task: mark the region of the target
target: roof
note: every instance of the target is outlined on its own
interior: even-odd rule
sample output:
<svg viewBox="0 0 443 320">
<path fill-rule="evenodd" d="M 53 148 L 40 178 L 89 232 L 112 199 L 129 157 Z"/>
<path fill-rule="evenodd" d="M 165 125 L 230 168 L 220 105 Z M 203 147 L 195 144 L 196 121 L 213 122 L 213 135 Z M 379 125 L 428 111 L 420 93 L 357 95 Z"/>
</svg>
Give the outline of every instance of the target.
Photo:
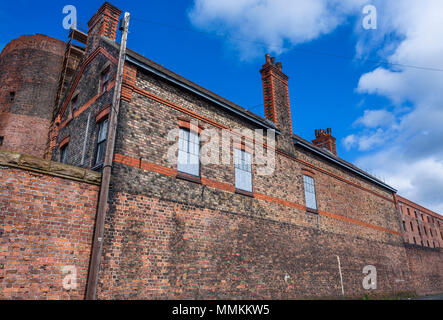
<svg viewBox="0 0 443 320">
<path fill-rule="evenodd" d="M 398 191 L 384 182 L 373 176 L 364 171 L 353 164 L 342 159 L 332 153 L 328 152 L 323 149 L 304 139 L 297 135 L 293 135 L 293 138 L 295 145 L 299 145 L 315 153 L 320 156 L 329 160 L 355 173 L 360 176 L 373 182 L 380 186 L 389 190 L 395 193 Z"/>
<path fill-rule="evenodd" d="M 230 112 L 234 113 L 263 128 L 275 130 L 278 135 L 280 132 L 272 121 L 255 114 L 244 108 L 202 87 L 172 71 L 157 63 L 143 56 L 132 50 L 128 49 L 127 50 L 126 60 L 144 69 L 164 78 L 193 92 L 217 104 Z M 101 38 L 110 45 L 118 49 L 119 45 L 115 42 L 105 37 Z"/>
<path fill-rule="evenodd" d="M 396 198 L 401 202 L 405 204 L 420 210 L 421 212 L 426 213 L 433 216 L 438 219 L 443 220 L 443 216 L 424 207 L 414 202 L 399 195 L 396 195 Z"/>
<path fill-rule="evenodd" d="M 225 109 L 238 115 L 266 129 L 274 129 L 278 135 L 280 133 L 273 122 L 257 115 L 238 105 L 200 86 L 157 63 L 143 56 L 132 50 L 127 49 L 126 60 L 146 70 L 166 79 L 191 91 L 219 105 Z M 331 161 L 355 173 L 360 176 L 369 180 L 384 188 L 396 193 L 398 191 L 385 183 L 369 174 L 352 164 L 316 146 L 310 142 L 294 134 L 294 143 L 309 149 L 318 155 Z M 119 45 L 115 42 L 103 36 L 102 39 L 107 43 L 119 50 Z"/>
</svg>

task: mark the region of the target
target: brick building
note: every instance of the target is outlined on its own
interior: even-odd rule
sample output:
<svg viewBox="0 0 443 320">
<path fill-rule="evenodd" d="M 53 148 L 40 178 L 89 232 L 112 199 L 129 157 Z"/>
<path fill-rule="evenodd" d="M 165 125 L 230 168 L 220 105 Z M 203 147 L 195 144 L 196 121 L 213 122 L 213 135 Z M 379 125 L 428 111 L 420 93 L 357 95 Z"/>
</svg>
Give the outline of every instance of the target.
<svg viewBox="0 0 443 320">
<path fill-rule="evenodd" d="M 395 189 L 339 157 L 331 129 L 316 130 L 316 139 L 311 142 L 293 134 L 289 97 L 288 77 L 284 74 L 282 65 L 268 54 L 260 71 L 262 75 L 266 118 L 262 118 L 128 49 L 125 59 L 116 134 L 108 202 L 96 292 L 99 299 L 225 298 L 282 299 L 310 296 L 359 296 L 368 292 L 362 286 L 363 268 L 368 265 L 376 265 L 378 281 L 374 294 L 397 294 L 403 292 L 442 292 L 441 249 L 415 253 L 413 274 L 409 249 L 405 244 L 397 206 Z M 82 47 L 78 46 L 81 60 L 55 105 L 48 137 L 39 147 L 47 149 L 53 163 L 60 161 L 82 170 L 84 178 L 90 170 L 101 172 L 106 149 L 119 56 L 119 45 L 115 42 L 121 11 L 106 2 L 88 23 L 89 31 Z M 230 162 L 203 164 L 199 161 L 203 151 L 204 132 L 209 130 L 223 139 L 216 153 L 223 154 L 222 146 L 229 145 Z M 275 159 L 273 175 L 261 175 L 254 148 L 257 144 Z M 244 131 L 260 129 L 267 133 L 263 142 L 242 133 L 238 138 L 238 128 Z M 70 298 L 82 297 L 86 289 L 85 272 L 80 287 Z M 2 295 L 17 298 L 13 279 L 7 295 L 0 283 Z M 25 171 L 30 168 L 21 162 L 11 167 Z M 167 156 L 172 147 L 176 158 L 171 162 Z M 276 136 L 275 147 L 272 142 L 273 132 Z M 433 261 L 432 267 L 423 261 Z M 223 140 L 226 132 L 232 134 Z M 63 81 L 57 73 L 54 77 Z"/>
<path fill-rule="evenodd" d="M 440 215 L 413 202 L 409 200 L 397 195 L 399 210 L 401 215 L 404 239 L 405 243 L 407 243 L 419 246 L 431 248 L 443 248 L 443 217 Z"/>
</svg>

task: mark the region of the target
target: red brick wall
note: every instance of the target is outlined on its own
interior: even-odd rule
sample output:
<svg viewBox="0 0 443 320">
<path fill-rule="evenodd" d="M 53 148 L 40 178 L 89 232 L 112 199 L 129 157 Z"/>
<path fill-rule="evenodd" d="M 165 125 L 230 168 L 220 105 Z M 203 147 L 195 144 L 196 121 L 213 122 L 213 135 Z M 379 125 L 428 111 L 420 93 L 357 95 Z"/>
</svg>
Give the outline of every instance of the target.
<svg viewBox="0 0 443 320">
<path fill-rule="evenodd" d="M 201 168 L 201 183 L 188 182 L 176 177 L 177 166 L 166 161 L 167 150 L 174 143 L 167 140 L 169 130 L 176 129 L 181 118 L 200 119 L 199 124 L 206 129 L 235 128 L 252 128 L 251 124 L 230 115 L 208 102 L 143 72 L 138 70 L 132 97 L 122 103 L 116 142 L 116 152 L 110 198 L 111 203 L 105 226 L 104 243 L 98 293 L 99 299 L 122 298 L 136 299 L 155 298 L 291 298 L 305 296 L 341 296 L 337 257 L 341 259 L 344 276 L 345 295 L 362 295 L 367 292 L 362 286 L 364 265 L 373 265 L 377 268 L 379 279 L 378 289 L 372 293 L 384 294 L 411 290 L 406 255 L 392 192 L 359 177 L 302 149 L 293 150 L 296 158 L 276 153 L 276 172 L 271 176 L 253 175 L 253 197 L 235 193 L 234 167 L 230 165 L 206 165 Z M 318 214 L 307 212 L 304 199 L 303 168 L 314 172 L 319 210 Z"/>
<path fill-rule="evenodd" d="M 50 120 L 37 117 L 17 114 L 5 113 L 0 115 L 0 136 L 5 138 L 1 147 L 0 145 L 0 150 L 5 151 L 11 151 L 30 154 L 40 156 L 44 154 L 46 144 L 48 137 L 48 129 L 50 124 Z"/>
<path fill-rule="evenodd" d="M 421 248 L 412 245 L 408 245 L 406 249 L 409 265 L 412 278 L 412 282 L 417 294 L 421 295 L 443 293 L 443 251 L 441 248 L 437 249 Z"/>
<path fill-rule="evenodd" d="M 7 150 L 19 152 L 23 152 L 37 156 L 43 156 L 48 138 L 49 124 L 53 114 L 55 98 L 65 46 L 65 42 L 42 35 L 41 34 L 21 36 L 7 44 L 0 55 L 0 136 L 4 137 L 3 146 L 0 146 L 0 150 Z M 11 93 L 15 94 L 11 100 Z"/>
<path fill-rule="evenodd" d="M 337 254 L 340 258 L 346 296 L 361 296 L 367 293 L 393 293 L 409 291 L 406 254 L 403 247 L 394 244 L 372 241 L 357 236 L 353 237 L 318 228 L 301 226 L 294 223 L 284 223 L 267 218 L 260 218 L 239 213 L 188 205 L 142 195 L 119 192 L 114 198 L 115 209 L 107 221 L 107 229 L 113 234 L 108 236 L 100 276 L 98 295 L 99 299 L 288 299 L 319 296 L 324 297 L 341 296 L 341 290 Z M 370 292 L 362 289 L 363 267 L 370 264 L 377 266 L 378 290 Z M 319 221 L 314 217 L 310 217 L 312 225 Z"/>
<path fill-rule="evenodd" d="M 396 196 L 398 203 L 398 208 L 400 212 L 400 217 L 402 225 L 402 229 L 405 243 L 418 246 L 432 248 L 443 248 L 443 217 L 432 211 L 410 201 L 400 196 Z"/>
<path fill-rule="evenodd" d="M 0 299 L 83 299 L 88 268 L 99 186 L 15 168 L 0 167 Z M 67 276 L 62 273 L 64 266 L 75 266 L 77 273 L 77 289 L 68 291 L 63 288 L 63 279 Z"/>
</svg>

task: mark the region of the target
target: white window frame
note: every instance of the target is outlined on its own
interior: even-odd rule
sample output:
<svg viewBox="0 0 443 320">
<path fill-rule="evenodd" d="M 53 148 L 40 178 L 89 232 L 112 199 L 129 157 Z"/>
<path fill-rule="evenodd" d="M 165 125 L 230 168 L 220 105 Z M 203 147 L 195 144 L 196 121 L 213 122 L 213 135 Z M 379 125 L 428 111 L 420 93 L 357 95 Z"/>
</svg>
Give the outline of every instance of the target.
<svg viewBox="0 0 443 320">
<path fill-rule="evenodd" d="M 253 192 L 252 173 L 252 154 L 244 150 L 235 148 L 234 151 L 235 176 L 235 186 L 237 190 L 245 191 L 251 193 Z"/>
<path fill-rule="evenodd" d="M 180 128 L 179 131 L 178 157 L 177 160 L 177 171 L 182 173 L 197 177 L 200 177 L 200 137 L 198 133 L 192 130 L 184 128 Z"/>
<path fill-rule="evenodd" d="M 307 209 L 316 210 L 318 210 L 317 201 L 316 196 L 315 181 L 313 177 L 307 175 L 303 175 L 304 188 L 305 194 L 305 202 Z"/>
</svg>

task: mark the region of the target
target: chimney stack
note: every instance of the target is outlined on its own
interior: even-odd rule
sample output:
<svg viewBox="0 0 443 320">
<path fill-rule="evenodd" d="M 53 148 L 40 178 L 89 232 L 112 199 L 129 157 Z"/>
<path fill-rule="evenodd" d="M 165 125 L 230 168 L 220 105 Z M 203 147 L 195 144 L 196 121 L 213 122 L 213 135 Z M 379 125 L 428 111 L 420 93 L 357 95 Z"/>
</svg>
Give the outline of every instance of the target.
<svg viewBox="0 0 443 320">
<path fill-rule="evenodd" d="M 282 62 L 275 62 L 275 57 L 271 57 L 270 54 L 266 54 L 266 62 L 260 71 L 262 76 L 264 96 L 265 115 L 267 119 L 275 123 L 276 127 L 281 131 L 281 140 L 286 140 L 286 144 L 280 146 L 291 154 L 293 153 L 292 130 L 292 126 L 290 105 L 288 85 L 288 77 L 282 71 Z"/>
<path fill-rule="evenodd" d="M 122 12 L 122 11 L 109 3 L 105 2 L 99 9 L 95 15 L 89 20 L 88 25 L 89 29 L 88 33 L 87 52 L 86 56 L 93 52 L 97 47 L 99 45 L 100 37 L 105 36 L 115 42 L 119 23 L 119 18 Z"/>
<path fill-rule="evenodd" d="M 326 150 L 337 156 L 336 142 L 336 138 L 333 137 L 331 128 L 327 128 L 325 131 L 325 129 L 321 129 L 315 130 L 315 133 L 316 139 L 311 142 L 318 147 Z"/>
</svg>

